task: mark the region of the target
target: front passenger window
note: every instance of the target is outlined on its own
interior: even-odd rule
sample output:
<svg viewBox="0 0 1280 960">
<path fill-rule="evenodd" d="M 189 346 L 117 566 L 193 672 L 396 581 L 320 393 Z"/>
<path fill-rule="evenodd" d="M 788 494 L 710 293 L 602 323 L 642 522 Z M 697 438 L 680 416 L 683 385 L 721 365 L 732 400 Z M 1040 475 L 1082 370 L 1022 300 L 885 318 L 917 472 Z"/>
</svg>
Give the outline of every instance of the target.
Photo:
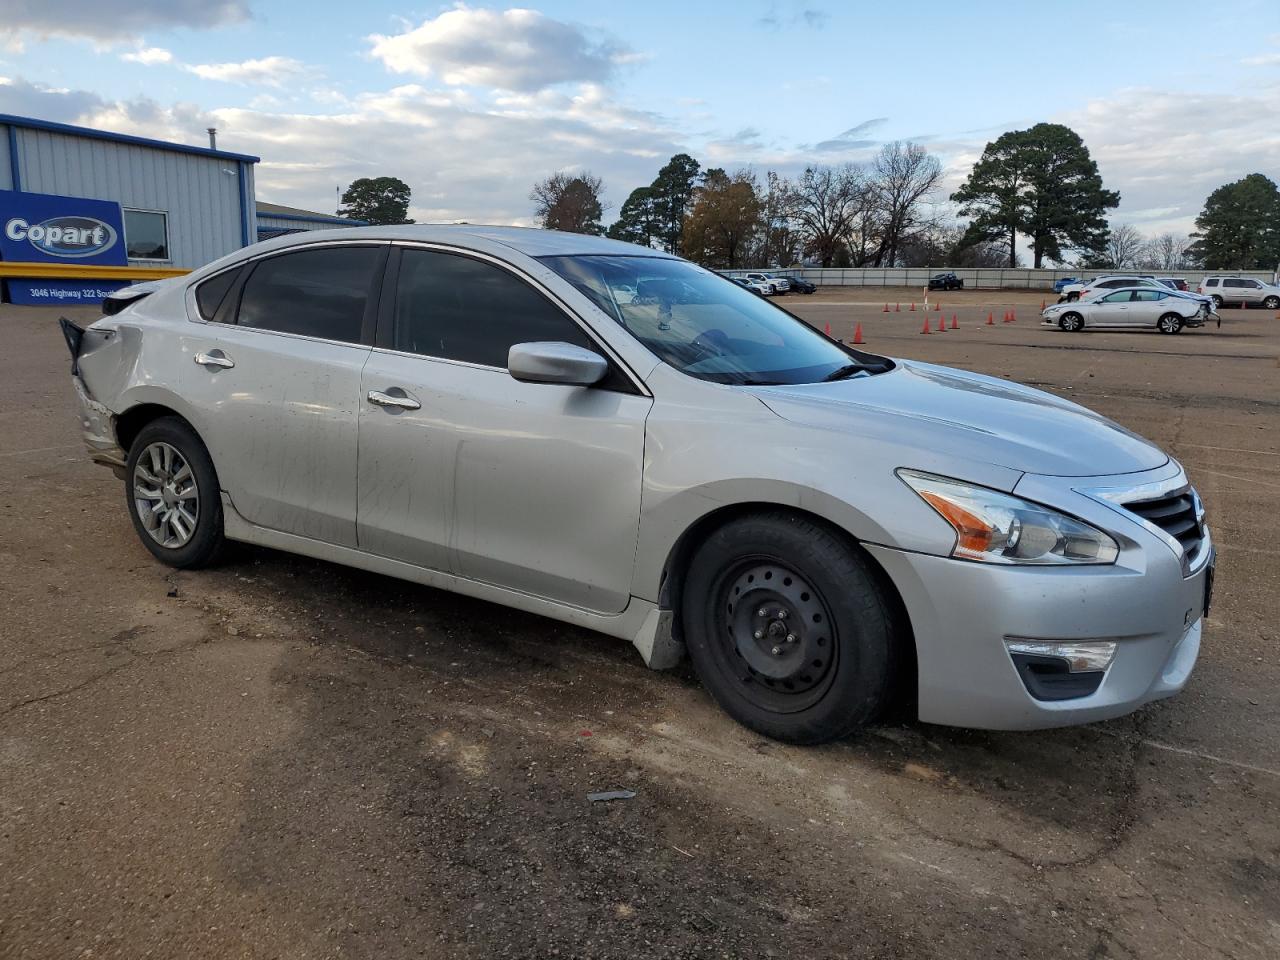
<svg viewBox="0 0 1280 960">
<path fill-rule="evenodd" d="M 565 342 L 593 350 L 597 349 L 580 327 L 557 306 L 517 276 L 487 261 L 465 256 L 420 249 L 406 249 L 402 251 L 397 286 L 393 343 L 396 350 L 506 369 L 510 347 L 519 343 L 543 341 Z"/>
<path fill-rule="evenodd" d="M 383 248 L 377 247 L 336 246 L 289 253 L 263 260 L 256 265 L 244 285 L 237 317 L 238 325 L 350 343 L 360 343 L 366 305 Z"/>
</svg>

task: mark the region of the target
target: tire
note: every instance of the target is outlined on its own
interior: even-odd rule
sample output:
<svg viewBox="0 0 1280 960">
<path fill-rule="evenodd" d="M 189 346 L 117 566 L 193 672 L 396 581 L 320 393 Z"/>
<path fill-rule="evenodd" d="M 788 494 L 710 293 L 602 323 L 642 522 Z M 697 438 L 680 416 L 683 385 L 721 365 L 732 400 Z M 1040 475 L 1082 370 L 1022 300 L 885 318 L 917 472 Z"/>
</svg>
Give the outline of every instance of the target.
<svg viewBox="0 0 1280 960">
<path fill-rule="evenodd" d="M 196 568 L 210 564 L 216 559 L 224 543 L 220 490 L 215 470 L 205 446 L 188 424 L 176 417 L 162 417 L 146 425 L 132 442 L 126 466 L 125 492 L 129 511 L 136 532 L 142 542 L 159 561 L 176 568 Z"/>
<path fill-rule="evenodd" d="M 1223 298 L 1219 295 L 1215 294 L 1211 296 L 1215 309 L 1220 309 L 1224 303 Z"/>
<path fill-rule="evenodd" d="M 1169 313 L 1160 317 L 1157 323 L 1157 329 L 1164 334 L 1176 334 L 1180 332 L 1185 324 L 1184 318 L 1174 313 Z"/>
<path fill-rule="evenodd" d="M 1058 322 L 1060 329 L 1066 332 L 1077 332 L 1083 330 L 1084 326 L 1083 316 L 1073 311 L 1064 314 L 1060 318 Z"/>
<path fill-rule="evenodd" d="M 738 519 L 713 532 L 694 554 L 682 591 L 681 612 L 684 638 L 696 673 L 718 704 L 739 723 L 767 737 L 796 744 L 815 744 L 844 737 L 874 718 L 887 705 L 894 671 L 897 608 L 868 559 L 854 546 L 825 527 L 797 514 L 779 510 Z"/>
<path fill-rule="evenodd" d="M 1268 310 L 1276 310 L 1280 309 L 1280 297 L 1270 296 L 1263 300 L 1263 307 Z"/>
</svg>

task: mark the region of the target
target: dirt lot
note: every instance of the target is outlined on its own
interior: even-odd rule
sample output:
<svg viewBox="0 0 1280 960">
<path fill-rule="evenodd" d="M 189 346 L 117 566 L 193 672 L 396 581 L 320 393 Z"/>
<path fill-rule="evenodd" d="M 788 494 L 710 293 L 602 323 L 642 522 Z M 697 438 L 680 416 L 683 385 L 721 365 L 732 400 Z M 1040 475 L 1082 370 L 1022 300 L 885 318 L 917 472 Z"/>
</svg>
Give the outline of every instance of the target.
<svg viewBox="0 0 1280 960">
<path fill-rule="evenodd" d="M 1198 670 L 1184 694 L 1116 722 L 1050 733 L 994 734 L 908 724 L 877 727 L 849 742 L 818 749 L 790 749 L 752 735 L 722 716 L 688 674 L 651 674 L 622 642 L 401 582 L 245 547 L 217 570 L 179 574 L 157 565 L 133 536 L 117 479 L 82 456 L 55 312 L 0 306 L 0 958 L 135 957 L 1205 957 L 1280 957 L 1280 665 L 1276 559 L 1280 554 L 1280 321 L 1265 311 L 1225 311 L 1222 328 L 1179 334 L 1062 334 L 1036 325 L 1040 294 L 941 294 L 944 315 L 960 329 L 920 336 L 919 292 L 846 288 L 782 301 L 815 324 L 847 339 L 860 321 L 870 350 L 949 363 L 1034 384 L 1094 407 L 1157 441 L 1185 462 L 1208 504 L 1220 553 L 1218 597 Z M 589 804 L 588 791 L 632 788 L 633 800 Z"/>
</svg>

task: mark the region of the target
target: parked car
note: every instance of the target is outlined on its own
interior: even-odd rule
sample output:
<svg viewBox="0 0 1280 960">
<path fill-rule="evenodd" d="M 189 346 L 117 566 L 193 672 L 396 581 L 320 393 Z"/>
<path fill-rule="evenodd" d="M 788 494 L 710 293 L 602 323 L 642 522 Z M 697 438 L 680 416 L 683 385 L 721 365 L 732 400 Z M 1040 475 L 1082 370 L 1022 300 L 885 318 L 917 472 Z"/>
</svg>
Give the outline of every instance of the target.
<svg viewBox="0 0 1280 960">
<path fill-rule="evenodd" d="M 1132 287 L 1148 287 L 1163 291 L 1172 289 L 1171 285 L 1155 278 L 1131 275 L 1102 275 L 1089 281 L 1065 286 L 1059 303 L 1099 296 L 1106 291 Z M 1183 293 L 1199 302 L 1210 303 L 1209 297 L 1193 293 Z"/>
<path fill-rule="evenodd" d="M 815 293 L 817 288 L 815 284 L 800 277 L 793 276 L 789 277 L 790 285 L 792 291 L 808 295 Z"/>
<path fill-rule="evenodd" d="M 1065 287 L 1083 282 L 1076 278 L 1073 277 L 1069 278 L 1061 278 L 1053 282 L 1053 288 L 1054 292 L 1059 294 L 1063 293 Z"/>
<path fill-rule="evenodd" d="M 770 295 L 773 289 L 769 285 L 747 280 L 743 278 L 727 276 L 722 274 L 725 278 L 738 285 L 749 290 L 758 296 L 763 297 Z"/>
<path fill-rule="evenodd" d="M 963 289 L 964 281 L 956 276 L 956 274 L 948 272 L 949 273 L 939 273 L 928 280 L 928 290 L 956 290 Z"/>
<path fill-rule="evenodd" d="M 751 281 L 766 285 L 772 288 L 772 293 L 780 295 L 786 293 L 790 290 L 791 284 L 789 278 L 779 277 L 760 272 L 747 273 L 746 278 Z"/>
<path fill-rule="evenodd" d="M 1160 277 L 1157 278 L 1160 282 L 1170 286 L 1174 289 L 1184 292 L 1189 290 L 1188 281 L 1184 278 Z"/>
<path fill-rule="evenodd" d="M 809 744 L 845 735 L 893 704 L 911 703 L 924 722 L 1004 729 L 1049 727 L 1114 717 L 1181 690 L 1196 663 L 1215 555 L 1200 500 L 1181 466 L 1153 444 L 1065 399 L 996 378 L 863 352 L 828 338 L 773 304 L 672 255 L 599 237 L 505 227 L 403 225 L 302 233 L 255 244 L 187 275 L 119 291 L 87 331 L 64 319 L 81 428 L 91 457 L 123 477 L 123 502 L 141 543 L 162 563 L 189 569 L 211 563 L 226 539 L 254 543 L 466 594 L 629 639 L 651 667 L 672 667 L 686 651 L 705 687 L 731 716 L 768 737 Z"/>
<path fill-rule="evenodd" d="M 1185 327 L 1201 327 L 1210 314 L 1211 307 L 1206 303 L 1167 289 L 1157 289 L 1152 286 L 1132 286 L 1105 291 L 1100 295 L 1075 302 L 1054 304 L 1042 311 L 1045 324 L 1055 324 L 1064 331 L 1071 332 L 1099 328 L 1151 328 L 1166 334 L 1177 334 Z"/>
<path fill-rule="evenodd" d="M 1280 286 L 1263 282 L 1255 279 L 1226 276 L 1211 276 L 1205 278 L 1197 288 L 1197 292 L 1204 295 L 1211 296 L 1216 306 L 1256 305 L 1260 305 L 1271 310 L 1280 310 Z"/>
</svg>

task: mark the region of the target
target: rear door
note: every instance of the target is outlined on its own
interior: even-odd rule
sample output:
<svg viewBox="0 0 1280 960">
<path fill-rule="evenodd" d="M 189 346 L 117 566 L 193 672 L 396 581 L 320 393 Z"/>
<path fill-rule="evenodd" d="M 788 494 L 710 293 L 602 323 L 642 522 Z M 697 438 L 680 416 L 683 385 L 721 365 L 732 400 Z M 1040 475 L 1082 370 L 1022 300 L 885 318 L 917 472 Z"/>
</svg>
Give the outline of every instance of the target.
<svg viewBox="0 0 1280 960">
<path fill-rule="evenodd" d="M 1155 326 L 1157 319 L 1165 312 L 1164 308 L 1169 295 L 1165 292 L 1153 288 L 1133 291 L 1129 308 L 1129 322 L 1143 326 Z"/>
<path fill-rule="evenodd" d="M 184 337 L 183 391 L 198 417 L 197 428 L 209 448 L 221 485 L 242 517 L 259 526 L 344 546 L 355 546 L 357 419 L 361 371 L 368 357 L 376 316 L 376 296 L 388 245 L 332 244 L 309 246 L 253 261 L 242 269 L 230 290 L 220 293 L 212 278 L 196 290 L 195 300 L 219 301 L 210 322 L 203 316 Z"/>
<path fill-rule="evenodd" d="M 617 613 L 628 604 L 639 519 L 645 421 L 652 402 L 641 386 L 569 312 L 509 266 L 486 257 L 408 245 L 392 254 L 376 346 L 365 368 L 360 393 L 358 537 L 362 550 L 600 612 Z M 612 368 L 606 379 L 592 388 L 517 382 L 505 369 L 511 345 L 537 341 L 569 342 L 609 356 Z"/>
<path fill-rule="evenodd" d="M 1238 305 L 1242 303 L 1247 303 L 1249 299 L 1244 280 L 1239 278 L 1223 278 L 1221 282 L 1222 288 L 1220 294 L 1226 306 Z"/>
</svg>

